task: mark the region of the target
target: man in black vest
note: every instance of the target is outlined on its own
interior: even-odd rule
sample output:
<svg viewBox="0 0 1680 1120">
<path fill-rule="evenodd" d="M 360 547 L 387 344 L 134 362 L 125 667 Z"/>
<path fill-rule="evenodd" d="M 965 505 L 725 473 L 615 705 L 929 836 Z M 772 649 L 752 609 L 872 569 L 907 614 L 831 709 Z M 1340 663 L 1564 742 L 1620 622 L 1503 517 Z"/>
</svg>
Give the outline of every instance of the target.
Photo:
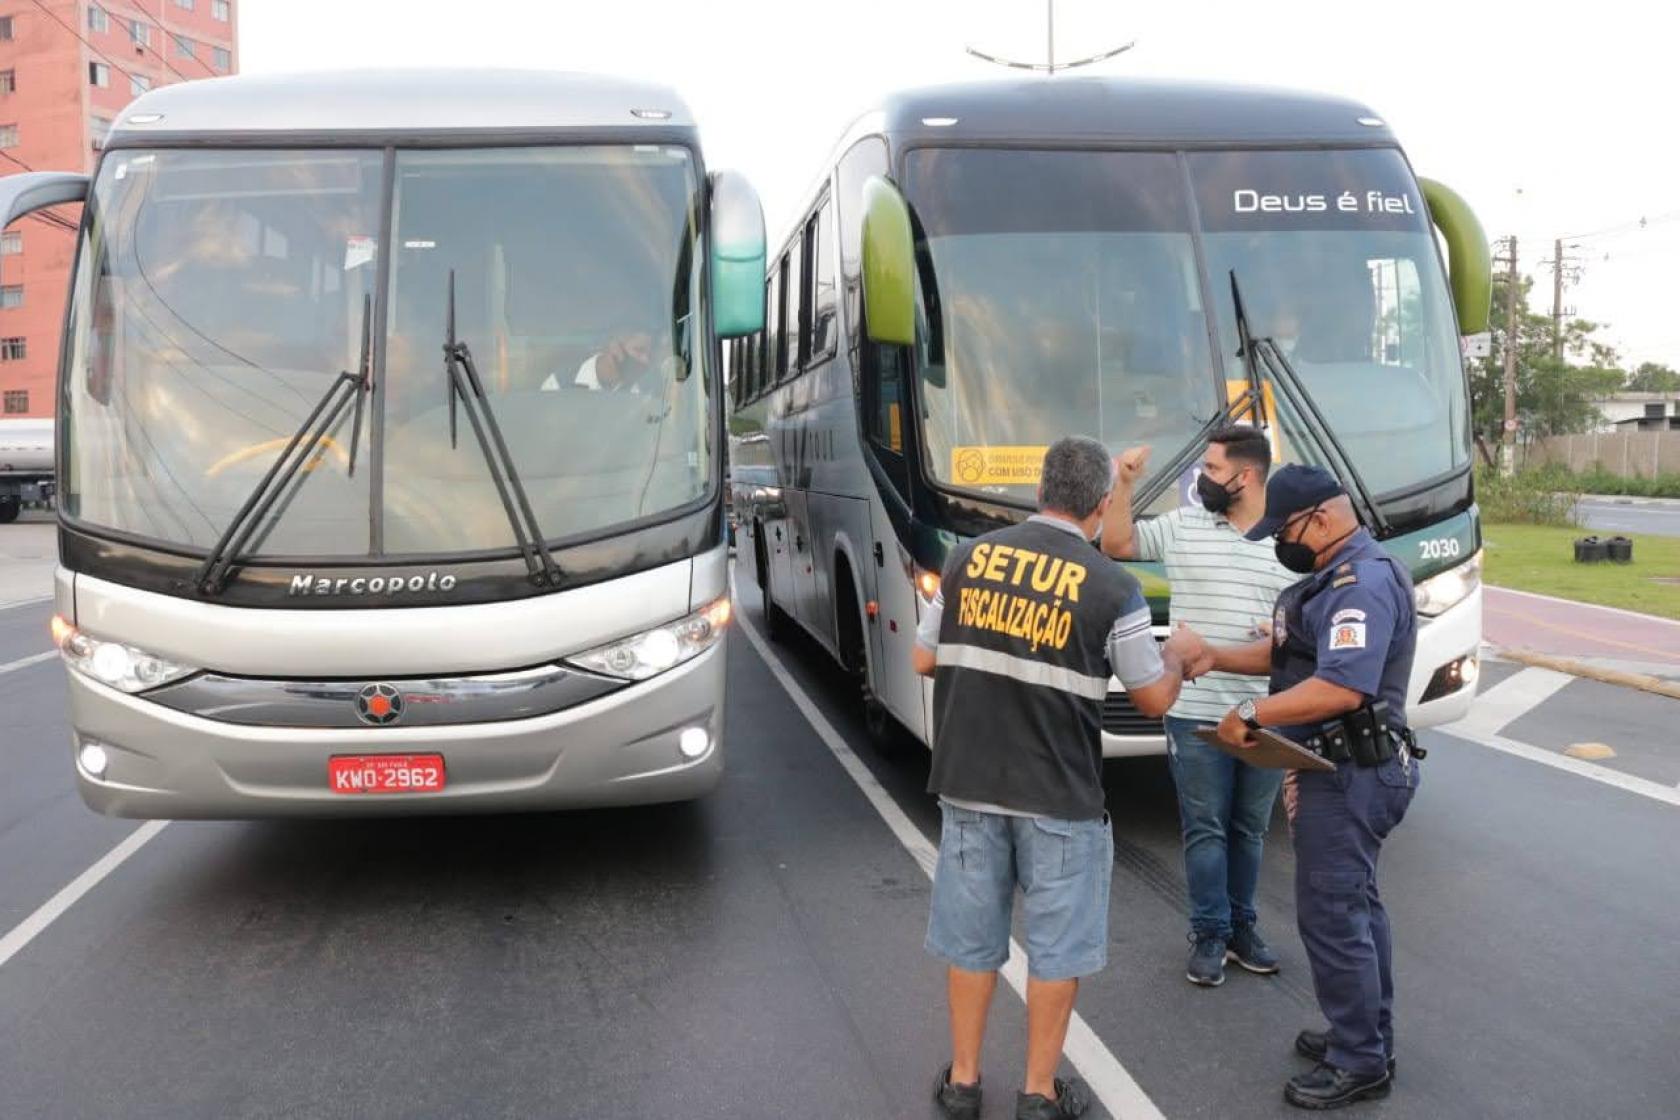
<svg viewBox="0 0 1680 1120">
<path fill-rule="evenodd" d="M 1051 445 L 1043 462 L 1037 515 L 954 548 L 920 625 L 913 666 L 934 679 L 934 734 L 929 790 L 940 796 L 943 824 L 927 940 L 927 950 L 947 962 L 953 1060 L 937 1077 L 936 1100 L 949 1117 L 980 1116 L 980 1050 L 997 971 L 1007 958 L 1015 890 L 1022 890 L 1028 969 L 1028 1070 L 1015 1115 L 1022 1120 L 1054 1120 L 1081 1115 L 1089 1104 L 1089 1090 L 1076 1079 L 1055 1078 L 1080 978 L 1104 967 L 1113 844 L 1101 781 L 1100 709 L 1111 674 L 1121 679 L 1138 710 L 1160 717 L 1176 699 L 1185 674 L 1180 641 L 1159 649 L 1151 631 L 1151 612 L 1134 577 L 1102 556 L 1093 544 L 1108 505 L 1114 463 L 1103 444 L 1073 436 Z"/>
</svg>

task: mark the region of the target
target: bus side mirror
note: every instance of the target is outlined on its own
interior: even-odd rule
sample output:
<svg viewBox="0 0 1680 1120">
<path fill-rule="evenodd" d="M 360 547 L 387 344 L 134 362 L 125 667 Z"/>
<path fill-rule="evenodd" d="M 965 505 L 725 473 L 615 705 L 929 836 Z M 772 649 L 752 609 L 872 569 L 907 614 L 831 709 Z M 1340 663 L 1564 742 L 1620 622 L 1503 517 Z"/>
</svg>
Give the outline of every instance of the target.
<svg viewBox="0 0 1680 1120">
<path fill-rule="evenodd" d="M 13 222 L 31 213 L 53 205 L 84 202 L 88 194 L 90 181 L 87 175 L 62 172 L 28 172 L 0 177 L 0 229 L 8 226 Z"/>
<path fill-rule="evenodd" d="M 721 339 L 741 338 L 764 330 L 766 289 L 766 239 L 762 208 L 756 192 L 743 176 L 736 172 L 724 171 L 711 174 L 710 231 L 711 314 L 714 335 Z"/>
<path fill-rule="evenodd" d="M 1442 234 L 1447 246 L 1449 279 L 1461 336 L 1482 334 L 1488 330 L 1491 299 L 1491 255 L 1483 228 L 1471 209 L 1461 196 L 1443 184 L 1429 179 L 1418 179 L 1432 221 Z"/>
<path fill-rule="evenodd" d="M 862 271 L 865 327 L 871 342 L 909 346 L 914 344 L 914 252 L 908 204 L 895 186 L 880 176 L 872 176 L 863 184 Z"/>
</svg>

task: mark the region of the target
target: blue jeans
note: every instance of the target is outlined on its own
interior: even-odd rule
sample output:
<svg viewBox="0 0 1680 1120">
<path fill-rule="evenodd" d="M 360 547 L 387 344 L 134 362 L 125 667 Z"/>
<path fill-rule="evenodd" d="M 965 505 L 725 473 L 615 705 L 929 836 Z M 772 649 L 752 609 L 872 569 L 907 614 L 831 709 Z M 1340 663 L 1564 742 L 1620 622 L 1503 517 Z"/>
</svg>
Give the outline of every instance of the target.
<svg viewBox="0 0 1680 1120">
<path fill-rule="evenodd" d="M 1265 837 L 1284 771 L 1252 768 L 1194 736 L 1194 730 L 1215 725 L 1168 716 L 1165 722 L 1171 768 L 1179 802 L 1192 932 L 1198 936 L 1215 935 L 1229 940 L 1234 925 L 1252 926 L 1256 920 L 1255 898 Z"/>
<path fill-rule="evenodd" d="M 1017 817 L 961 808 L 942 802 L 942 830 L 925 946 L 930 953 L 967 972 L 990 972 L 1001 968 L 1008 956 L 1013 906 L 1017 889 L 1022 894 L 1023 928 L 1029 975 L 1040 980 L 1062 980 L 1094 974 L 1106 965 L 1109 897 L 1114 855 L 1112 831 L 1107 817 L 1086 821 Z"/>
</svg>

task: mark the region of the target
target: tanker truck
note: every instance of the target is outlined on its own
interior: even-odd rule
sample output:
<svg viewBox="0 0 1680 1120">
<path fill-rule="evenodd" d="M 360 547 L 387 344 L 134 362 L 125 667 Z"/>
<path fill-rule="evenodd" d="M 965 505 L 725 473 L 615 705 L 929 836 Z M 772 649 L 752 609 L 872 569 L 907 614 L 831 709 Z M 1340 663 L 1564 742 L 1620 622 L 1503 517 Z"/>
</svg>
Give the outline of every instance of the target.
<svg viewBox="0 0 1680 1120">
<path fill-rule="evenodd" d="M 25 503 L 47 503 L 53 498 L 55 486 L 54 461 L 54 421 L 47 419 L 0 419 L 0 524 L 11 523 L 17 519 Z"/>
</svg>

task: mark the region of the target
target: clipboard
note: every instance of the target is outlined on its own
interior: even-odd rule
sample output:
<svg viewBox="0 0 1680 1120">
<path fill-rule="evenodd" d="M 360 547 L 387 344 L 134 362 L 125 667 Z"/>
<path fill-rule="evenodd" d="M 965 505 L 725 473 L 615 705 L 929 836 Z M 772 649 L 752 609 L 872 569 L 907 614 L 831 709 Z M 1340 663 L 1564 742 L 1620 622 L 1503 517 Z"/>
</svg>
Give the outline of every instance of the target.
<svg viewBox="0 0 1680 1120">
<path fill-rule="evenodd" d="M 1262 769 L 1287 769 L 1333 771 L 1337 768 L 1334 763 L 1288 739 L 1269 730 L 1261 729 L 1252 733 L 1257 742 L 1253 747 L 1233 747 L 1219 739 L 1213 728 L 1196 729 L 1197 737 L 1245 763 Z"/>
</svg>

